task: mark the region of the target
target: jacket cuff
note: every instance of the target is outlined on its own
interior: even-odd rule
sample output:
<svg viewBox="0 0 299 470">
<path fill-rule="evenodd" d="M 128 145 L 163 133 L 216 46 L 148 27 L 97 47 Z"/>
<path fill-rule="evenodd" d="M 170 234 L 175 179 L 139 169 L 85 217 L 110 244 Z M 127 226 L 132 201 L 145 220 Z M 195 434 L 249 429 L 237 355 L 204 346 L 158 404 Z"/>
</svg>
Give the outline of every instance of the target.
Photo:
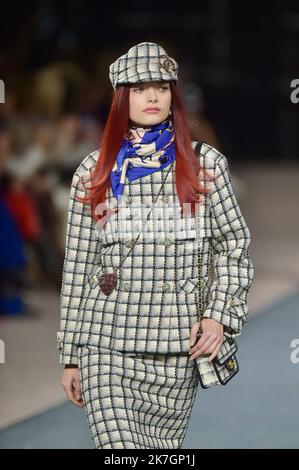
<svg viewBox="0 0 299 470">
<path fill-rule="evenodd" d="M 61 332 L 57 332 L 57 348 L 59 351 L 59 364 L 78 364 L 77 347 L 74 343 L 65 343 L 63 340 L 63 333 Z"/>
<path fill-rule="evenodd" d="M 217 299 L 210 301 L 201 318 L 210 318 L 216 320 L 224 326 L 224 332 L 226 336 L 233 337 L 238 336 L 241 334 L 243 327 L 247 321 L 248 310 L 248 306 L 246 301 L 239 298 L 239 297 L 231 295 L 225 297 L 224 293 L 223 296 L 218 296 Z"/>
</svg>

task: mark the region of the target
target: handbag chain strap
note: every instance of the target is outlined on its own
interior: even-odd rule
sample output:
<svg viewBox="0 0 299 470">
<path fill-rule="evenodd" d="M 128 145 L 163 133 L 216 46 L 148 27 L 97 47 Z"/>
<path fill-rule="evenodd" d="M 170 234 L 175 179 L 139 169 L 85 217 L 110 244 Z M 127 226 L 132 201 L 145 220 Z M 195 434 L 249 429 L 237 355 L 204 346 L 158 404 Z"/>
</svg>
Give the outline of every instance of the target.
<svg viewBox="0 0 299 470">
<path fill-rule="evenodd" d="M 138 239 L 141 234 L 142 230 L 141 230 L 138 235 L 135 239 L 134 242 L 120 264 L 117 268 L 113 268 L 113 272 L 115 273 L 122 265 L 127 256 L 128 256 L 134 247 Z M 172 162 L 169 166 L 168 171 L 167 171 L 164 179 L 161 184 L 161 186 L 154 202 L 154 204 L 157 202 L 158 198 L 160 195 L 163 187 L 171 168 L 173 167 L 174 162 Z M 103 270 L 105 269 L 103 265 L 102 256 L 100 256 L 100 263 Z M 152 206 L 153 207 L 152 205 L 148 213 L 146 220 L 147 221 L 152 210 Z"/>
<path fill-rule="evenodd" d="M 198 318 L 199 326 L 198 335 L 202 334 L 202 327 L 201 323 L 203 312 L 203 302 L 202 279 L 202 275 L 201 271 L 202 263 L 202 243 L 200 242 L 199 219 L 199 213 L 196 212 L 195 217 L 197 235 L 198 251 L 197 249 L 198 257 L 198 288 L 199 300 L 197 305 L 198 307 Z M 211 242 L 209 244 L 209 254 L 208 258 L 209 266 L 209 276 L 213 276 L 212 252 Z M 203 142 L 199 142 L 195 148 L 196 152 L 200 157 L 200 150 Z M 198 206 L 197 209 L 198 211 Z"/>
</svg>

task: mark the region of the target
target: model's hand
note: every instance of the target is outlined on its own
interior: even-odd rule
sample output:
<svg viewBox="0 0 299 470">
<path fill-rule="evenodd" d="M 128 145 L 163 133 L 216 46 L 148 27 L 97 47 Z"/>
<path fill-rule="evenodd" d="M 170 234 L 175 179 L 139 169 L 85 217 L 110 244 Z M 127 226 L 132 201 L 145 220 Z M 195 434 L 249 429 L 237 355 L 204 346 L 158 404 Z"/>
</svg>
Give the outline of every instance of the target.
<svg viewBox="0 0 299 470">
<path fill-rule="evenodd" d="M 81 408 L 85 405 L 83 402 L 81 395 L 80 380 L 79 372 L 78 368 L 65 368 L 61 380 L 61 384 L 64 389 L 68 399 L 76 405 Z"/>
<path fill-rule="evenodd" d="M 191 330 L 190 339 L 192 347 L 190 347 L 190 359 L 192 360 L 202 354 L 210 354 L 208 360 L 212 361 L 219 351 L 221 347 L 223 340 L 223 325 L 215 320 L 208 318 L 204 318 L 201 320 L 202 332 L 201 336 L 196 343 L 197 335 L 196 337 L 199 327 L 199 321 L 194 325 Z"/>
</svg>

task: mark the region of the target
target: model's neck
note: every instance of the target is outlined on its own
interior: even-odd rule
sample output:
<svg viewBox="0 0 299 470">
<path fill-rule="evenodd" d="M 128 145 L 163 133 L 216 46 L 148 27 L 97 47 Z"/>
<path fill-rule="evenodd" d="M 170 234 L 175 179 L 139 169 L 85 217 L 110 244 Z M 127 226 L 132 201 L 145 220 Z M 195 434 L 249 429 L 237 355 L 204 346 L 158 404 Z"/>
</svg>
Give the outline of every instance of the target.
<svg viewBox="0 0 299 470">
<path fill-rule="evenodd" d="M 137 123 L 131 120 L 129 120 L 129 126 L 137 127 L 140 128 L 149 129 L 154 126 L 152 125 L 153 124 L 149 125 L 148 125 Z"/>
</svg>

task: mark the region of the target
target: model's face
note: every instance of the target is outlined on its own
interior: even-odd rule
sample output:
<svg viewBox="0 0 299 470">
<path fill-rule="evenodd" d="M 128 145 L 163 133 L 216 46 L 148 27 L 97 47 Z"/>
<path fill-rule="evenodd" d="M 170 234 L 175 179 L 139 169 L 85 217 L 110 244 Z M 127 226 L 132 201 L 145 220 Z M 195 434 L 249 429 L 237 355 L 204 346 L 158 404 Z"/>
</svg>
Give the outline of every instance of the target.
<svg viewBox="0 0 299 470">
<path fill-rule="evenodd" d="M 169 82 L 163 81 L 153 81 L 151 82 L 147 82 L 132 84 L 130 85 L 129 104 L 130 111 L 129 116 L 133 125 L 144 127 L 149 127 L 159 123 L 167 118 L 170 112 L 171 100 L 171 91 Z M 150 111 L 145 110 L 149 108 L 157 108 L 156 110 Z"/>
</svg>

